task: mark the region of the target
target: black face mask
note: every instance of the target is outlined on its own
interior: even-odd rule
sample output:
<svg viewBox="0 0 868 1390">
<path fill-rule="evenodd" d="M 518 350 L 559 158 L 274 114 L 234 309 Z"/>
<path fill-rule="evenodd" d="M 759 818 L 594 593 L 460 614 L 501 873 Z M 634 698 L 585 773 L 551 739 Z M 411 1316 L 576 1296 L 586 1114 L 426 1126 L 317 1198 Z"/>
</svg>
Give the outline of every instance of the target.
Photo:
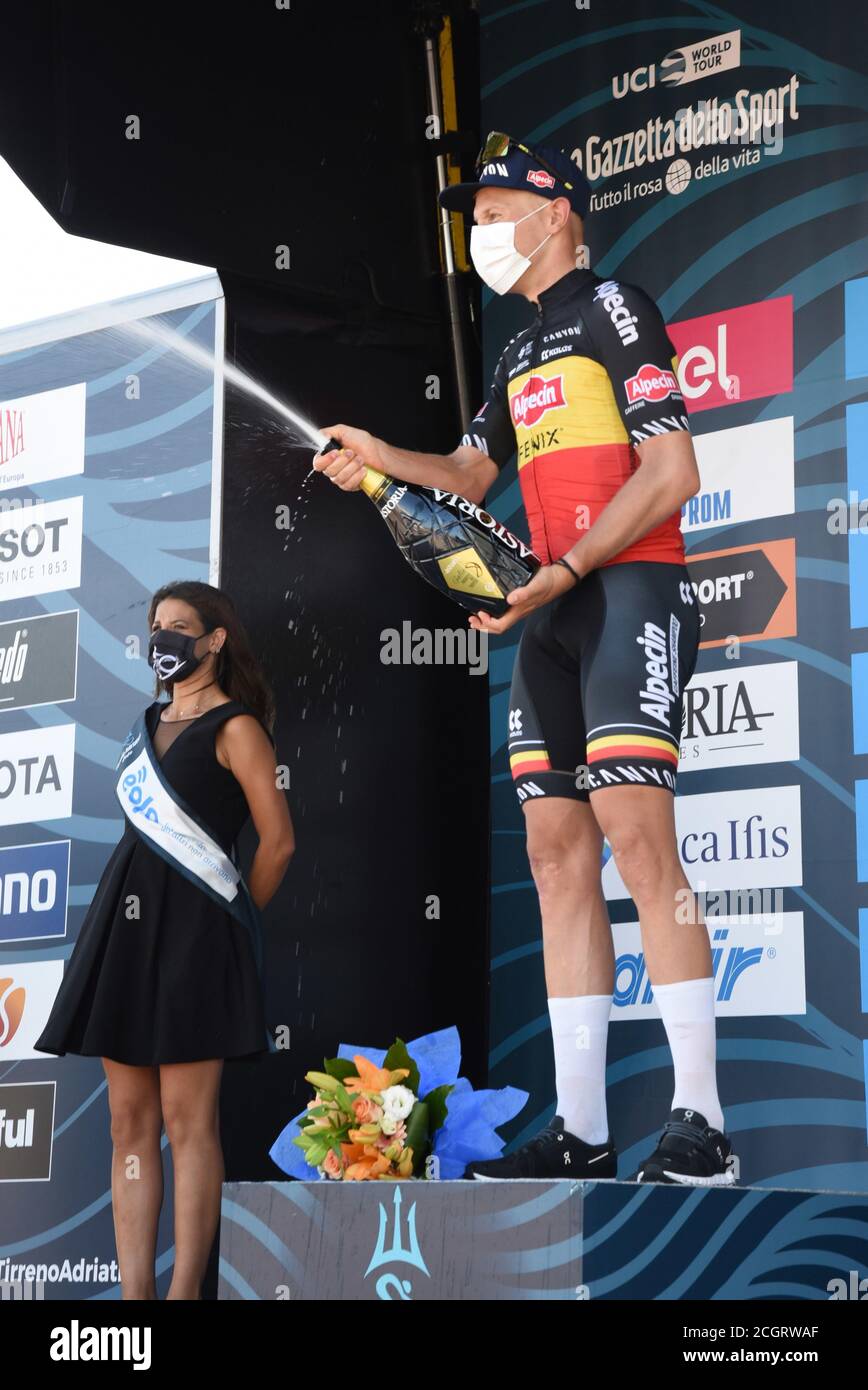
<svg viewBox="0 0 868 1390">
<path fill-rule="evenodd" d="M 196 636 L 186 634 L 170 629 L 161 629 L 154 632 L 149 639 L 148 654 L 148 661 L 161 681 L 167 685 L 187 678 L 199 667 L 208 655 L 207 650 L 201 657 L 195 654 L 194 647 L 201 637 L 209 635 L 214 629 Z"/>
</svg>

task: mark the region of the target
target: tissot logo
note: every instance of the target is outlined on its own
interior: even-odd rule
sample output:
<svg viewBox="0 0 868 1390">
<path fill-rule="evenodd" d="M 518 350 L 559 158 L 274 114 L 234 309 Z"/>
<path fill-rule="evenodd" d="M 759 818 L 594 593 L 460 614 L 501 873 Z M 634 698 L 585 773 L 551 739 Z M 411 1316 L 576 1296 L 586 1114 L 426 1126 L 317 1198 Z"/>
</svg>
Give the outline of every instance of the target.
<svg viewBox="0 0 868 1390">
<path fill-rule="evenodd" d="M 82 540 L 82 496 L 0 510 L 0 600 L 27 597 L 61 589 L 68 590 L 78 587 L 80 579 Z"/>
</svg>

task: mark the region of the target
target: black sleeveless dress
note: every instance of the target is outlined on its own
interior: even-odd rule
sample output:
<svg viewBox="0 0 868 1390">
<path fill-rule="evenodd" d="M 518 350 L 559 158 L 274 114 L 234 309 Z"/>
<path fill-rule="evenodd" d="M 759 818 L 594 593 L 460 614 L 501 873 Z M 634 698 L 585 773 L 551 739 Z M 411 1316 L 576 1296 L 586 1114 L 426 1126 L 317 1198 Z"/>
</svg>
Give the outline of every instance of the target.
<svg viewBox="0 0 868 1390">
<path fill-rule="evenodd" d="M 268 1052 L 264 1000 L 248 930 L 156 852 L 125 822 L 125 832 L 105 867 L 84 920 L 44 1030 L 33 1046 L 39 1051 L 60 1055 L 102 1056 L 131 1065 L 152 1065 L 217 1058 L 257 1059 Z M 250 812 L 237 778 L 216 759 L 216 731 L 231 716 L 251 711 L 233 700 L 213 707 L 180 730 L 158 760 L 166 781 L 202 820 L 228 855 Z M 153 702 L 144 714 L 152 743 L 164 702 Z M 131 894 L 138 900 L 139 916 L 128 916 Z"/>
</svg>

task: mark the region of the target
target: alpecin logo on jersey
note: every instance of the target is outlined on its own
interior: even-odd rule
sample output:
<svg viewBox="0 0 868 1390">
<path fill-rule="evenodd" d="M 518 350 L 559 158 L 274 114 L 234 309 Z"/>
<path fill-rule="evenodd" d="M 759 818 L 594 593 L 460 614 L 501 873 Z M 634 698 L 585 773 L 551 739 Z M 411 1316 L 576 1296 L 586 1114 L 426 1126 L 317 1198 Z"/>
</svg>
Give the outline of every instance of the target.
<svg viewBox="0 0 868 1390">
<path fill-rule="evenodd" d="M 510 408 L 514 426 L 532 427 L 550 410 L 561 408 L 567 404 L 564 393 L 564 379 L 562 375 L 546 379 L 538 375 L 531 375 L 520 391 L 513 395 L 510 400 Z"/>
<path fill-rule="evenodd" d="M 643 399 L 650 403 L 657 403 L 669 397 L 673 392 L 678 394 L 679 386 L 675 375 L 670 369 L 662 369 L 646 362 L 636 374 L 625 380 L 624 385 L 629 406 Z"/>
<path fill-rule="evenodd" d="M 531 169 L 527 172 L 526 179 L 537 187 L 543 187 L 550 188 L 554 187 L 555 181 L 552 175 L 542 170 Z"/>
</svg>

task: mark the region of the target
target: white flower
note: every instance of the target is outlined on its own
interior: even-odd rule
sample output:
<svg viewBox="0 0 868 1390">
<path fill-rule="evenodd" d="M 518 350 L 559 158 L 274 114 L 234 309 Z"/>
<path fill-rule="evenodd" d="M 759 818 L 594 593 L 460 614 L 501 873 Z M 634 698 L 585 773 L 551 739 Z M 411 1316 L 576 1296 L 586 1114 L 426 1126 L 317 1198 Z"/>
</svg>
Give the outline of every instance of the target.
<svg viewBox="0 0 868 1390">
<path fill-rule="evenodd" d="M 402 1120 L 407 1118 L 416 1102 L 416 1098 L 414 1094 L 408 1087 L 400 1085 L 394 1085 L 385 1089 L 382 1093 L 382 1102 L 385 1115 L 396 1120 Z M 394 1129 L 387 1130 L 383 1127 L 385 1133 L 393 1133 Z"/>
<path fill-rule="evenodd" d="M 387 1135 L 391 1135 L 395 1133 L 397 1129 L 399 1121 L 393 1116 L 385 1113 L 380 1122 L 380 1127 L 382 1132 Z"/>
</svg>

